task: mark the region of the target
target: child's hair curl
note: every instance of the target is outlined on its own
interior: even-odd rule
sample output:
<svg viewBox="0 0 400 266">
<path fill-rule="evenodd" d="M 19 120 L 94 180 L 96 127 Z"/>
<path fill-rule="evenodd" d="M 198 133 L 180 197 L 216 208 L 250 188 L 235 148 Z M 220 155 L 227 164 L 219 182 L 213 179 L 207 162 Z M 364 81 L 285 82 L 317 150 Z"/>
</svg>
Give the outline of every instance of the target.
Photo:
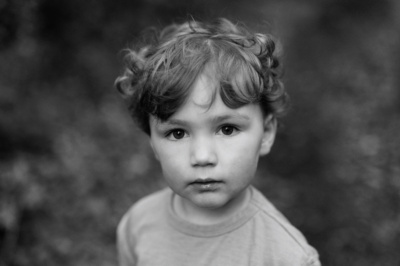
<svg viewBox="0 0 400 266">
<path fill-rule="evenodd" d="M 126 67 L 124 72 L 115 82 L 116 87 L 119 91 L 128 101 L 130 113 L 145 133 L 150 134 L 149 119 L 150 115 L 164 121 L 174 114 L 187 98 L 197 77 L 207 69 L 212 69 L 215 79 L 219 84 L 215 90 L 214 95 L 218 92 L 225 104 L 231 108 L 237 108 L 250 103 L 259 103 L 265 115 L 271 114 L 276 117 L 283 113 L 287 107 L 288 97 L 280 79 L 281 73 L 276 42 L 272 36 L 258 33 L 253 34 L 243 27 L 235 25 L 226 19 L 220 19 L 214 23 L 207 24 L 193 21 L 178 25 L 172 25 L 165 28 L 157 35 L 153 43 L 143 47 L 137 51 L 129 50 L 126 56 Z"/>
</svg>

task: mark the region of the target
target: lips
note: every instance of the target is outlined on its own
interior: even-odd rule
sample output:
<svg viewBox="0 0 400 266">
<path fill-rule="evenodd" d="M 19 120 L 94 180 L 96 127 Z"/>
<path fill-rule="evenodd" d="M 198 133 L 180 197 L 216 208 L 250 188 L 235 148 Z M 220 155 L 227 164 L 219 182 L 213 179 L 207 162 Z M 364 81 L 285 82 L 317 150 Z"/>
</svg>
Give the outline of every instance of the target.
<svg viewBox="0 0 400 266">
<path fill-rule="evenodd" d="M 199 178 L 192 182 L 193 183 L 201 183 L 199 184 L 209 183 L 222 182 L 211 178 L 201 179 Z"/>
<path fill-rule="evenodd" d="M 207 179 L 197 179 L 191 183 L 190 184 L 192 187 L 201 192 L 205 192 L 218 190 L 222 184 L 224 182 L 210 178 L 205 178 Z"/>
</svg>

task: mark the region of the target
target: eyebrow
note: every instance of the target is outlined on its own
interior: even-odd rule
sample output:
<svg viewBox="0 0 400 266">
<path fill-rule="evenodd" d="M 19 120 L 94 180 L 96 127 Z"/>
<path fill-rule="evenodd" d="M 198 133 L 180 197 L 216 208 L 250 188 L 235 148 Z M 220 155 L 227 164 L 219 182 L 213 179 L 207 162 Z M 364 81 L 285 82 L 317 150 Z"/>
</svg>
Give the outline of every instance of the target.
<svg viewBox="0 0 400 266">
<path fill-rule="evenodd" d="M 247 121 L 251 119 L 250 118 L 248 115 L 242 114 L 228 114 L 230 115 L 225 115 L 217 116 L 212 119 L 214 123 L 215 122 L 221 122 L 232 119 L 238 119 Z"/>
<path fill-rule="evenodd" d="M 251 118 L 247 115 L 243 114 L 230 114 L 228 115 L 222 115 L 213 117 L 211 120 L 214 123 L 220 123 L 229 120 L 233 119 L 237 119 L 247 121 L 251 120 L 249 119 Z M 191 123 L 185 120 L 172 118 L 165 121 L 160 122 L 161 125 L 165 125 L 180 126 L 187 126 Z"/>
</svg>

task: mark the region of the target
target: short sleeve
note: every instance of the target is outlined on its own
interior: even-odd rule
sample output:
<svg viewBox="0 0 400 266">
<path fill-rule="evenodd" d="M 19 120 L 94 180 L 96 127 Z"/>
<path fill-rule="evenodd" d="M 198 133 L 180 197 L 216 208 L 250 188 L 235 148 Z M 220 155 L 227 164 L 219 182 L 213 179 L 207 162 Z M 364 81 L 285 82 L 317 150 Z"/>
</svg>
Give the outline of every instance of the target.
<svg viewBox="0 0 400 266">
<path fill-rule="evenodd" d="M 132 240 L 129 228 L 129 218 L 128 214 L 125 214 L 121 220 L 118 226 L 117 231 L 117 250 L 118 256 L 119 266 L 135 266 L 136 264 L 136 260 L 133 247 L 134 247 L 134 243 L 131 242 L 134 240 Z"/>
</svg>

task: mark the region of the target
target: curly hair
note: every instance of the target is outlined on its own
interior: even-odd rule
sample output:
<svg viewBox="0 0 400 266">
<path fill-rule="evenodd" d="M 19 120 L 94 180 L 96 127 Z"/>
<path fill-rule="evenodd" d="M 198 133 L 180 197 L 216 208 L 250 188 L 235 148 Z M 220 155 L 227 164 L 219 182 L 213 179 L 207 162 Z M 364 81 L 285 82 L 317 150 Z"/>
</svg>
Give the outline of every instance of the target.
<svg viewBox="0 0 400 266">
<path fill-rule="evenodd" d="M 219 85 L 215 90 L 213 100 L 218 92 L 225 105 L 231 108 L 237 108 L 250 103 L 259 103 L 265 115 L 271 114 L 276 117 L 285 112 L 288 101 L 288 97 L 281 80 L 281 70 L 277 43 L 271 35 L 256 33 L 252 33 L 243 27 L 235 24 L 226 19 L 222 18 L 212 23 L 203 23 L 194 21 L 167 26 L 156 35 L 153 41 L 137 50 L 127 49 L 125 72 L 116 79 L 115 85 L 119 92 L 127 99 L 130 112 L 133 118 L 144 131 L 150 136 L 149 117 L 153 116 L 164 121 L 174 114 L 189 96 L 193 84 L 198 76 L 208 69 L 212 69 L 212 73 Z"/>
</svg>

